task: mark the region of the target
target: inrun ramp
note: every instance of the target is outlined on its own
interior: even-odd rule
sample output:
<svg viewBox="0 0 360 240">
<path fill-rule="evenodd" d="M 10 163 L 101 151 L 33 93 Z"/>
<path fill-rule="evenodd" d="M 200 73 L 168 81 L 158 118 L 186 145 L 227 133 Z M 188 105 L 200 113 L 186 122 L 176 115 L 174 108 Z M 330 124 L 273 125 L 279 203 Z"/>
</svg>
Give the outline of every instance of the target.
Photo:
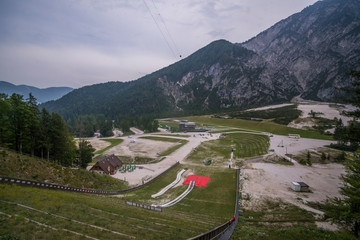
<svg viewBox="0 0 360 240">
<path fill-rule="evenodd" d="M 159 192 L 150 196 L 153 198 L 155 198 L 162 195 L 167 191 L 173 187 L 181 180 L 181 175 L 187 170 L 185 169 L 184 169 L 180 171 L 177 175 L 176 179 L 171 183 L 159 191 Z"/>
<path fill-rule="evenodd" d="M 193 189 L 195 185 L 195 181 L 191 181 L 187 189 L 179 196 L 173 200 L 165 204 L 161 205 L 153 205 L 151 206 L 163 208 L 170 207 L 174 205 L 179 202 L 190 193 Z"/>
</svg>

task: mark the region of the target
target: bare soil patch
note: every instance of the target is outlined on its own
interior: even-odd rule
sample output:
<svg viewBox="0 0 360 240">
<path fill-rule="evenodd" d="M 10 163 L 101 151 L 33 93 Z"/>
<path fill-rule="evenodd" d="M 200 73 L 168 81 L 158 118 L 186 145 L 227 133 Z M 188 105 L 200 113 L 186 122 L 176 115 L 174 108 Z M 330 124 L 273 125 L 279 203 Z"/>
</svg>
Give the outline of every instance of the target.
<svg viewBox="0 0 360 240">
<path fill-rule="evenodd" d="M 267 197 L 272 198 L 280 198 L 282 201 L 291 203 L 304 209 L 318 214 L 322 214 L 321 212 L 306 205 L 307 202 L 322 202 L 328 197 L 340 197 L 339 188 L 342 184 L 341 180 L 339 179 L 340 175 L 345 173 L 344 165 L 334 164 L 319 165 L 315 164 L 311 167 L 296 164 L 292 166 L 288 166 L 268 163 L 247 163 L 242 171 L 243 188 L 242 192 L 249 196 L 247 201 L 243 201 L 244 207 L 251 209 L 257 209 L 262 199 Z M 310 192 L 295 192 L 291 190 L 291 181 L 299 181 L 304 182 L 310 186 Z"/>
<path fill-rule="evenodd" d="M 136 138 L 135 141 L 129 138 L 124 140 L 124 142 L 110 149 L 103 154 L 107 155 L 114 154 L 120 156 L 129 156 L 133 157 L 137 156 L 154 158 L 157 157 L 157 153 L 160 153 L 165 151 L 171 147 L 172 147 L 178 144 L 176 143 L 166 142 L 149 140 L 147 139 Z"/>
<path fill-rule="evenodd" d="M 89 142 L 90 142 L 90 143 L 95 150 L 98 151 L 102 149 L 103 149 L 111 144 L 110 142 L 104 141 L 98 138 L 94 137 L 95 138 L 88 138 L 84 139 Z"/>
</svg>

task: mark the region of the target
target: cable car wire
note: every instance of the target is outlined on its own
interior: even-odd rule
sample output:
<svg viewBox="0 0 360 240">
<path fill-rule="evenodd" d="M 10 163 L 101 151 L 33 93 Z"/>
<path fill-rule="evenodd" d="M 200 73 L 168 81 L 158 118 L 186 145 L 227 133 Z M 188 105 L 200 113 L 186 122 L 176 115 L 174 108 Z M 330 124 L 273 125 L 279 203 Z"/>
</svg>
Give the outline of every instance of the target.
<svg viewBox="0 0 360 240">
<path fill-rule="evenodd" d="M 177 58 L 177 55 L 171 46 L 171 45 L 165 35 L 158 22 L 154 16 L 154 15 L 150 8 L 146 2 L 147 1 L 143 0 L 143 2 L 148 10 L 152 18 L 161 34 L 167 45 L 170 50 L 175 58 Z M 164 23 L 164 25 L 166 29 L 166 25 Z M 156 8 L 155 4 L 154 5 Z M 181 55 L 180 56 L 181 58 Z"/>
<path fill-rule="evenodd" d="M 181 57 L 180 51 L 179 50 L 175 42 L 172 37 L 172 35 L 171 35 L 169 30 L 168 29 L 166 24 L 161 14 L 160 13 L 160 12 L 155 3 L 154 0 L 151 0 L 155 9 L 158 13 L 160 21 L 161 21 L 164 26 L 166 32 L 169 37 L 170 40 L 175 48 L 177 55 Z"/>
</svg>

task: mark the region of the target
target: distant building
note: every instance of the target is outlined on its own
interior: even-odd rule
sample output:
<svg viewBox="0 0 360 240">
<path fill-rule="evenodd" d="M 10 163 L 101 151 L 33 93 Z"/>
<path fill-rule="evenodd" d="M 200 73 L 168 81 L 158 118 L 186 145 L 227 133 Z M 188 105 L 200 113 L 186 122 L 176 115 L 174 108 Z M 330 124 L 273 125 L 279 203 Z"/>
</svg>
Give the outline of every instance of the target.
<svg viewBox="0 0 360 240">
<path fill-rule="evenodd" d="M 309 191 L 309 187 L 306 183 L 302 182 L 292 182 L 291 185 L 291 189 L 298 192 L 307 192 Z"/>
<path fill-rule="evenodd" d="M 255 121 L 262 121 L 262 119 L 260 118 L 250 118 L 250 120 Z"/>
<path fill-rule="evenodd" d="M 187 120 L 183 120 L 179 123 L 178 127 L 180 131 L 194 131 L 196 127 L 196 124 L 193 122 L 188 122 Z"/>
<path fill-rule="evenodd" d="M 123 164 L 121 160 L 113 154 L 111 155 L 106 157 L 100 160 L 94 165 L 92 167 L 90 170 L 91 171 L 102 174 L 112 175 L 116 174 L 118 170 L 122 167 Z"/>
<path fill-rule="evenodd" d="M 289 138 L 300 139 L 300 135 L 298 134 L 288 134 L 288 136 Z"/>
</svg>

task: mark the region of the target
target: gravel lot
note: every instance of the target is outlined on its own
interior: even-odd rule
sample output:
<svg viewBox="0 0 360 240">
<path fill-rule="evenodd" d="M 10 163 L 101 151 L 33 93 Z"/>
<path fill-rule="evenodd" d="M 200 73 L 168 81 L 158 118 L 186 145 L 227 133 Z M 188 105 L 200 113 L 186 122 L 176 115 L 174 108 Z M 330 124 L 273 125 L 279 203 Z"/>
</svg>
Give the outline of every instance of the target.
<svg viewBox="0 0 360 240">
<path fill-rule="evenodd" d="M 136 185 L 141 184 L 144 180 L 145 182 L 156 176 L 178 161 L 182 162 L 192 150 L 204 141 L 218 139 L 220 134 L 212 134 L 211 136 L 207 133 L 187 133 L 191 137 L 182 138 L 173 133 L 174 136 L 159 136 L 161 137 L 183 139 L 190 141 L 182 147 L 165 158 L 165 159 L 158 163 L 142 165 L 137 165 L 137 168 L 132 172 L 127 172 L 123 173 L 119 172 L 112 177 L 128 181 L 129 185 Z M 144 134 L 140 131 L 136 131 L 136 129 L 131 129 L 138 134 L 128 137 L 121 137 L 125 141 L 103 153 L 106 155 L 114 154 L 120 156 L 140 156 L 153 158 L 157 157 L 157 153 L 165 151 L 171 147 L 176 145 L 179 143 L 174 143 L 161 141 L 157 141 L 138 138 L 144 136 L 156 136 L 156 134 Z M 111 144 L 109 143 L 97 138 L 88 139 L 97 151 Z"/>
</svg>

